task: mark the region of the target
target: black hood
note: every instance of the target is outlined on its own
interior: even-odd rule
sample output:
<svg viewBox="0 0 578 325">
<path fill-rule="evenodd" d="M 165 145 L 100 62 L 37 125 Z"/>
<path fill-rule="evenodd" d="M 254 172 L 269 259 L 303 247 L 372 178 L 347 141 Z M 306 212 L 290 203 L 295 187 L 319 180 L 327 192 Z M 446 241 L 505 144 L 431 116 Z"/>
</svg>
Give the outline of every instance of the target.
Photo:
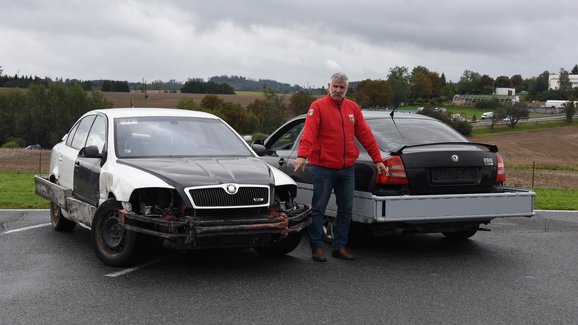
<svg viewBox="0 0 578 325">
<path fill-rule="evenodd" d="M 147 172 L 160 178 L 177 189 L 184 199 L 185 196 L 184 188 L 188 187 L 197 186 L 216 185 L 228 183 L 262 185 L 274 185 L 274 177 L 272 172 L 267 164 L 259 158 L 251 157 L 229 157 L 207 158 L 157 158 L 135 159 L 118 159 L 118 163 L 130 166 Z"/>
</svg>

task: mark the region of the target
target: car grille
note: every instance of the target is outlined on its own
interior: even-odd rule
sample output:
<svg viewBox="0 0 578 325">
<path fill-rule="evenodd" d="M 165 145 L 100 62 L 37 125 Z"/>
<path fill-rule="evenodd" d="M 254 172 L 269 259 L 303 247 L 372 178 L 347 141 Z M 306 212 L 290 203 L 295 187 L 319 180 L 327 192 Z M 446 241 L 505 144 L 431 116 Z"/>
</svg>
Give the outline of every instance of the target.
<svg viewBox="0 0 578 325">
<path fill-rule="evenodd" d="M 240 207 L 248 207 L 265 206 L 269 205 L 269 187 L 240 186 L 235 194 L 229 194 L 224 187 L 216 187 L 206 188 L 190 189 L 189 193 L 195 208 L 217 208 Z"/>
<path fill-rule="evenodd" d="M 479 168 L 433 168 L 430 170 L 431 176 L 431 180 L 432 184 L 441 185 L 464 184 L 468 184 L 473 185 L 479 183 Z"/>
</svg>

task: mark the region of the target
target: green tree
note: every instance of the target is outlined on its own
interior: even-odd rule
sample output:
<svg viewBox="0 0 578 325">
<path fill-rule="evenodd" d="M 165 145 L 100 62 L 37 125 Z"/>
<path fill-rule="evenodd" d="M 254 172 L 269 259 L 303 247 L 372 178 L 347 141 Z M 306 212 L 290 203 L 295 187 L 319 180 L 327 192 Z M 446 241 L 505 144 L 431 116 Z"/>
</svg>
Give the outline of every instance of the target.
<svg viewBox="0 0 578 325">
<path fill-rule="evenodd" d="M 510 78 L 506 76 L 500 76 L 496 78 L 495 85 L 496 88 L 512 88 L 512 83 Z"/>
<path fill-rule="evenodd" d="M 204 96 L 200 103 L 201 107 L 202 107 L 209 110 L 210 111 L 216 110 L 218 106 L 222 105 L 225 101 L 219 97 L 215 95 L 207 95 L 205 96 Z"/>
<path fill-rule="evenodd" d="M 185 98 L 179 100 L 176 105 L 176 108 L 183 109 L 194 110 L 198 110 L 201 108 L 200 107 L 195 101 L 193 98 Z"/>
<path fill-rule="evenodd" d="M 458 94 L 479 94 L 479 85 L 481 77 L 479 73 L 468 70 L 465 70 L 457 84 L 456 90 Z"/>
<path fill-rule="evenodd" d="M 574 101 L 569 101 L 565 106 L 564 104 L 564 109 L 566 120 L 568 123 L 572 123 L 573 119 L 573 117 L 576 113 L 577 109 Z"/>
<path fill-rule="evenodd" d="M 306 113 L 313 102 L 315 98 L 309 91 L 303 90 L 292 94 L 289 101 L 288 112 L 291 117 Z"/>
<path fill-rule="evenodd" d="M 398 106 L 405 103 L 409 100 L 410 90 L 411 89 L 409 81 L 410 76 L 407 67 L 401 67 L 397 66 L 390 69 L 387 80 L 391 90 L 391 101 L 394 106 Z"/>
<path fill-rule="evenodd" d="M 564 97 L 560 99 L 567 99 L 571 96 L 572 92 L 572 84 L 569 77 L 569 73 L 568 71 L 564 69 L 560 69 L 559 78 L 559 86 L 558 90 L 562 95 Z"/>
<path fill-rule="evenodd" d="M 576 65 L 572 68 L 571 73 L 572 74 L 578 74 L 578 64 L 574 64 Z M 1 71 L 0 74 L 1 76 Z"/>
<path fill-rule="evenodd" d="M 257 117 L 252 113 L 247 111 L 240 105 L 236 103 L 228 102 L 224 102 L 218 106 L 215 111 L 215 114 L 220 117 L 224 120 L 240 134 L 252 134 L 255 130 L 257 122 Z"/>
<path fill-rule="evenodd" d="M 478 85 L 478 93 L 486 95 L 490 95 L 494 93 L 494 89 L 495 89 L 494 85 L 494 81 L 490 76 L 483 74 L 480 78 Z"/>
<path fill-rule="evenodd" d="M 515 75 L 513 75 L 510 79 L 511 86 L 515 88 L 517 93 L 518 93 L 523 90 L 524 81 L 521 75 L 517 74 Z"/>
<path fill-rule="evenodd" d="M 357 85 L 355 93 L 352 96 L 355 101 L 363 108 L 384 108 L 391 104 L 391 90 L 387 81 L 383 80 L 372 80 L 368 79 L 360 82 Z"/>
</svg>

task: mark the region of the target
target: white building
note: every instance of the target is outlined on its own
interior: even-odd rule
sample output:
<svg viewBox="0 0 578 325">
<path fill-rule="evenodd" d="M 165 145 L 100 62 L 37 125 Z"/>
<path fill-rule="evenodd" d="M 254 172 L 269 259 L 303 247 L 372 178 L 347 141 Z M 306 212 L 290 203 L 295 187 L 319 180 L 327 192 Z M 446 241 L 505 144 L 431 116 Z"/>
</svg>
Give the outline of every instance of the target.
<svg viewBox="0 0 578 325">
<path fill-rule="evenodd" d="M 557 90 L 559 87 L 559 74 L 549 74 L 549 89 Z M 578 74 L 569 74 L 569 78 L 572 85 L 572 88 L 577 88 L 578 86 Z"/>
</svg>

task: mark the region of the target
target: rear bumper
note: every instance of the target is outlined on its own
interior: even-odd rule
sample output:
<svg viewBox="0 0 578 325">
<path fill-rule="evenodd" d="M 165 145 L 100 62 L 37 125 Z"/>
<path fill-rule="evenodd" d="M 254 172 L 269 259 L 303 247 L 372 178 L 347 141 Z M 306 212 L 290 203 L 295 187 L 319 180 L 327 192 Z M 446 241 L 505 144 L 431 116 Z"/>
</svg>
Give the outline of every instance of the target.
<svg viewBox="0 0 578 325">
<path fill-rule="evenodd" d="M 460 194 L 440 195 L 406 196 L 382 197 L 373 195 L 367 198 L 356 196 L 356 201 L 362 202 L 364 213 L 354 216 L 355 220 L 367 223 L 384 222 L 410 222 L 419 223 L 423 222 L 464 221 L 487 221 L 494 218 L 515 217 L 531 217 L 535 215 L 533 209 L 535 192 L 525 189 L 505 188 L 503 193 Z"/>
<path fill-rule="evenodd" d="M 369 192 L 355 191 L 352 220 L 363 223 L 460 223 L 464 222 L 483 223 L 495 218 L 514 217 L 531 217 L 535 215 L 533 208 L 535 193 L 529 189 L 509 188 L 504 188 L 504 192 L 500 193 L 428 195 L 380 196 L 373 195 Z M 312 196 L 312 184 L 298 183 L 298 189 L 296 201 L 300 203 L 311 202 Z M 333 194 L 327 207 L 326 214 L 335 217 L 337 208 Z"/>
</svg>

